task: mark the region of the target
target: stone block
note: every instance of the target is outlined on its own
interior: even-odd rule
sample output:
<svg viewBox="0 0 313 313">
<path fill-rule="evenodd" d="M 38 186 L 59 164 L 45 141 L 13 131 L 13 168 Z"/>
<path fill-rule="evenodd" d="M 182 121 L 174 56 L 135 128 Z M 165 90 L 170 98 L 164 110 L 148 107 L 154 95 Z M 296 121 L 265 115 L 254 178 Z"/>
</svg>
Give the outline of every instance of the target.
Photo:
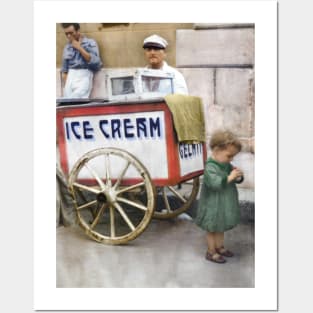
<svg viewBox="0 0 313 313">
<path fill-rule="evenodd" d="M 244 181 L 237 187 L 244 188 L 253 189 L 254 187 L 255 175 L 254 176 L 255 166 L 255 159 L 253 154 L 248 152 L 240 152 L 240 153 L 236 155 L 232 163 L 232 164 L 236 166 L 242 170 L 244 174 Z"/>
<path fill-rule="evenodd" d="M 176 55 L 176 63 L 178 67 L 197 67 L 234 66 L 244 66 L 254 64 L 254 28 L 236 28 L 232 29 L 219 29 L 197 30 L 176 30 L 176 49 L 181 52 Z"/>
<path fill-rule="evenodd" d="M 56 69 L 56 98 L 58 98 L 62 97 L 62 89 L 61 78 L 61 74 L 60 69 Z"/>
<path fill-rule="evenodd" d="M 246 108 L 252 105 L 251 100 L 251 83 L 254 75 L 254 71 L 250 69 L 244 69 L 232 68 L 230 69 L 216 69 L 216 104 L 224 106 L 237 106 Z"/>
<path fill-rule="evenodd" d="M 100 23 L 81 23 L 80 26 L 81 26 L 79 31 L 87 36 L 93 37 L 94 34 L 102 30 L 102 24 Z"/>
<path fill-rule="evenodd" d="M 67 42 L 65 35 L 62 33 L 61 33 L 57 36 L 56 41 L 56 66 L 57 68 L 62 66 L 62 59 L 63 51 L 64 47 Z"/>
<path fill-rule="evenodd" d="M 207 137 L 207 141 L 209 141 L 209 139 L 213 132 L 224 127 L 224 108 L 221 106 L 219 106 L 212 104 L 208 106 L 206 113 L 206 123 Z"/>
<path fill-rule="evenodd" d="M 240 139 L 242 143 L 242 150 L 251 152 L 251 144 L 249 136 L 249 112 L 244 112 L 236 110 L 232 108 L 227 108 L 217 105 L 212 104 L 207 108 L 206 115 L 206 126 L 207 142 L 209 142 L 212 135 L 216 130 L 221 129 L 228 129 L 234 132 Z"/>
<path fill-rule="evenodd" d="M 93 81 L 93 88 L 91 92 L 90 98 L 104 98 L 108 96 L 107 92 L 106 79 L 106 73 L 107 71 L 103 69 L 101 69 L 101 70 L 95 73 Z"/>
<path fill-rule="evenodd" d="M 192 95 L 201 97 L 205 103 L 209 104 L 213 103 L 213 69 L 197 68 L 177 68 L 183 75 L 186 81 L 188 88 L 189 94 Z"/>
<path fill-rule="evenodd" d="M 58 36 L 58 33 L 63 33 L 63 29 L 61 25 L 61 23 L 56 23 L 56 32 Z"/>
<path fill-rule="evenodd" d="M 193 26 L 194 29 L 216 29 L 221 28 L 225 29 L 238 28 L 254 28 L 254 24 L 242 23 L 202 23 L 197 23 L 193 24 Z"/>
<path fill-rule="evenodd" d="M 254 135 L 254 101 L 251 88 L 254 78 L 254 71 L 250 69 L 216 69 L 216 101 L 215 105 L 223 107 L 223 127 L 233 130 L 239 137 L 250 137 Z"/>
<path fill-rule="evenodd" d="M 186 29 L 192 29 L 193 27 L 193 23 L 132 23 L 131 26 L 132 30 L 139 30 L 148 31 L 152 34 L 154 33 L 159 34 L 160 29 L 161 30 L 167 30 Z"/>
<path fill-rule="evenodd" d="M 250 124 L 251 114 L 248 108 L 241 107 L 237 106 L 233 105 L 235 106 L 231 106 L 223 107 L 223 127 L 227 129 L 232 130 L 237 136 L 242 137 L 249 137 L 251 133 Z"/>
</svg>

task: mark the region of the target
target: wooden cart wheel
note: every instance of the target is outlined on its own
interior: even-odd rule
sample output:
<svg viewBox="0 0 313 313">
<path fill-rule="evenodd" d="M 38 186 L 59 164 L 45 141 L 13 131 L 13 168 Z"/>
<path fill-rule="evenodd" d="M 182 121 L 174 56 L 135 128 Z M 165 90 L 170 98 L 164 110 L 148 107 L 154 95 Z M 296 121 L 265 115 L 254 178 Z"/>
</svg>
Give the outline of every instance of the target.
<svg viewBox="0 0 313 313">
<path fill-rule="evenodd" d="M 85 231 L 88 236 L 99 242 L 110 244 L 122 244 L 134 239 L 145 230 L 152 217 L 155 205 L 155 192 L 153 184 L 149 174 L 146 169 L 139 160 L 131 154 L 123 150 L 114 148 L 99 148 L 91 151 L 83 155 L 76 163 L 72 169 L 69 178 L 69 188 L 75 205 L 78 221 L 80 225 Z M 134 184 L 125 184 L 125 178 L 133 177 L 136 181 Z M 92 184 L 91 181 L 97 182 Z"/>
<path fill-rule="evenodd" d="M 184 182 L 179 185 L 173 186 L 167 186 L 158 188 L 157 193 L 156 209 L 155 210 L 153 216 L 155 218 L 163 219 L 175 217 L 188 209 L 196 198 L 199 190 L 200 183 L 199 177 L 197 177 L 192 180 Z"/>
</svg>

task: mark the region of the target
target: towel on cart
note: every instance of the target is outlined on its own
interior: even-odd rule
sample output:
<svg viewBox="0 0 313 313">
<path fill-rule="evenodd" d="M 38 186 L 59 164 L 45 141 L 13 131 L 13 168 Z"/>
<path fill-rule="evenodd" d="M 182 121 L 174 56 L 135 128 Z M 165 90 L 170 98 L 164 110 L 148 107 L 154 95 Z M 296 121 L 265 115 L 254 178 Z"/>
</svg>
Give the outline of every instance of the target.
<svg viewBox="0 0 313 313">
<path fill-rule="evenodd" d="M 186 95 L 176 94 L 173 94 L 165 96 L 165 100 L 173 116 L 173 120 L 175 129 L 178 137 L 179 142 L 185 141 L 194 142 L 205 142 L 205 128 L 204 115 L 203 110 L 202 101 L 200 97 Z"/>
</svg>

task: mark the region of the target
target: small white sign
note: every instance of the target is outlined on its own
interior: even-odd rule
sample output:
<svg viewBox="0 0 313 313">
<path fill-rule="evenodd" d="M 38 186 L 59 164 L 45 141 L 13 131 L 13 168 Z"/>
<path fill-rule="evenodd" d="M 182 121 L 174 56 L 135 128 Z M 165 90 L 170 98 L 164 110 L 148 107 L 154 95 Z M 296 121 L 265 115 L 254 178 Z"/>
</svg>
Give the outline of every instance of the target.
<svg viewBox="0 0 313 313">
<path fill-rule="evenodd" d="M 184 176 L 190 173 L 198 171 L 203 169 L 204 168 L 203 157 L 203 147 L 202 143 L 179 143 L 178 148 L 179 157 L 180 163 L 180 172 L 181 176 Z"/>
</svg>

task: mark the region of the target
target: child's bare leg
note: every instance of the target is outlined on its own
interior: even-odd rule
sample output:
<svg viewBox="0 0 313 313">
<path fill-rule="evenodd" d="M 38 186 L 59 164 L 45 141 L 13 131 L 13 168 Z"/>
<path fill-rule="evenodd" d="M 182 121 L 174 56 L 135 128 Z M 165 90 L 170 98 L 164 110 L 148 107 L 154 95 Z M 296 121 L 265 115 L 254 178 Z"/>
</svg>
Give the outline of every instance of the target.
<svg viewBox="0 0 313 313">
<path fill-rule="evenodd" d="M 217 240 L 216 242 L 217 237 L 217 233 L 215 232 L 208 232 L 207 235 L 208 250 L 206 254 L 206 259 L 213 262 L 218 263 L 225 263 L 226 261 L 217 251 L 216 247 L 217 245 Z"/>
<path fill-rule="evenodd" d="M 224 245 L 224 232 L 216 232 L 215 235 L 215 240 L 216 244 L 215 248 L 219 249 L 223 247 Z"/>
<path fill-rule="evenodd" d="M 217 251 L 215 251 L 216 243 L 215 234 L 217 233 L 209 232 L 208 231 L 207 235 L 208 251 L 212 254 L 213 254 Z"/>
<path fill-rule="evenodd" d="M 216 251 L 220 254 L 227 257 L 232 257 L 234 255 L 233 252 L 232 252 L 224 247 L 224 233 L 215 233 L 216 246 L 215 247 Z"/>
</svg>

